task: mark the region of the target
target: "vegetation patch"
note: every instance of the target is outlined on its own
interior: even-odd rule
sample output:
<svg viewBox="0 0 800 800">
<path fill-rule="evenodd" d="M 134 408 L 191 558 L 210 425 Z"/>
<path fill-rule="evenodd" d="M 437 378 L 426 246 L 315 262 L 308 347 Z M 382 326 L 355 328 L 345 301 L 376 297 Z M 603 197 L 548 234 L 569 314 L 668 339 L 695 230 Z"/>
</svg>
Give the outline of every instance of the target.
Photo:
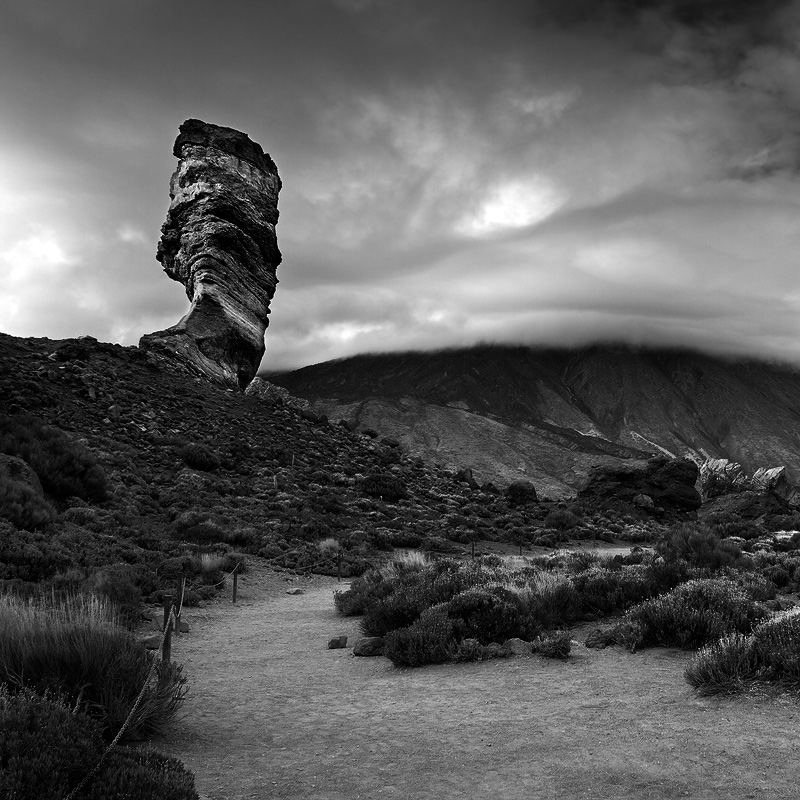
<svg viewBox="0 0 800 800">
<path fill-rule="evenodd" d="M 700 693 L 706 695 L 726 692 L 730 693 L 745 690 L 754 683 L 772 684 L 794 690 L 800 689 L 800 614 L 792 612 L 758 625 L 750 634 L 736 632 L 703 647 L 693 657 L 685 672 L 686 679 Z"/>
<path fill-rule="evenodd" d="M 133 716 L 125 736 L 132 738 L 148 736 L 163 729 L 181 706 L 185 692 L 185 681 L 180 665 L 157 660 L 127 631 L 118 625 L 114 609 L 109 603 L 83 596 L 48 604 L 40 600 L 24 600 L 11 596 L 0 597 L 0 683 L 13 691 L 25 689 L 51 693 L 64 698 L 72 708 L 81 710 L 98 721 L 107 737 L 113 738 L 131 712 L 140 690 L 147 684 L 143 699 Z"/>
<path fill-rule="evenodd" d="M 768 617 L 769 612 L 762 604 L 751 599 L 739 585 L 728 579 L 700 579 L 690 581 L 661 596 L 645 601 L 629 610 L 614 631 L 615 640 L 633 652 L 644 647 L 661 646 L 674 646 L 686 649 L 696 648 L 734 633 L 749 633 L 754 626 Z"/>
</svg>

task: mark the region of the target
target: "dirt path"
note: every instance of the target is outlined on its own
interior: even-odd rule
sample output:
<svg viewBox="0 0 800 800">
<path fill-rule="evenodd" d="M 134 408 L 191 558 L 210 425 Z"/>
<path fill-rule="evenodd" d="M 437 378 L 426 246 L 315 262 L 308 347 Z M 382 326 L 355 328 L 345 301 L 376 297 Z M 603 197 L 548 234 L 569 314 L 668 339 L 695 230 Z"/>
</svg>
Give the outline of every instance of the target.
<svg viewBox="0 0 800 800">
<path fill-rule="evenodd" d="M 548 798 L 654 798 L 797 798 L 800 775 L 800 704 L 790 698 L 699 699 L 682 679 L 684 652 L 657 650 L 631 655 L 617 647 L 597 652 L 578 646 L 567 663 L 531 658 L 400 670 L 383 658 L 352 658 L 350 650 L 326 650 L 327 639 L 340 633 L 358 637 L 358 620 L 338 618 L 331 602 L 337 583 L 328 579 L 298 580 L 304 595 L 286 595 L 287 582 L 264 568 L 243 575 L 238 605 L 223 600 L 203 609 L 184 610 L 192 632 L 176 640 L 172 657 L 184 664 L 192 689 L 170 736 L 154 745 L 181 758 L 195 772 L 198 788 L 204 800 L 287 798 L 307 800 L 498 798 L 505 800 Z"/>
</svg>

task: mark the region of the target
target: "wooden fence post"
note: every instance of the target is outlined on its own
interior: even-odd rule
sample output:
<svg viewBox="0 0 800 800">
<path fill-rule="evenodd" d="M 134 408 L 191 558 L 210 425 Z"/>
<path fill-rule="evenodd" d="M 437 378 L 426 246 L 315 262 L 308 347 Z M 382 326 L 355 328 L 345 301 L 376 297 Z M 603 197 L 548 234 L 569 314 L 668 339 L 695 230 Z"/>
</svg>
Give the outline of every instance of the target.
<svg viewBox="0 0 800 800">
<path fill-rule="evenodd" d="M 180 615 L 182 612 L 182 608 L 185 590 L 186 579 L 184 575 L 181 581 L 177 596 L 175 618 L 174 632 L 177 637 L 180 633 Z"/>
<path fill-rule="evenodd" d="M 238 580 L 238 564 L 236 569 L 233 572 L 233 578 L 232 601 L 235 605 L 237 600 Z"/>
<path fill-rule="evenodd" d="M 173 605 L 173 595 L 169 594 L 165 594 L 163 600 L 163 617 L 162 632 L 166 630 L 170 615 L 171 610 Z"/>
<path fill-rule="evenodd" d="M 166 630 L 166 635 L 165 635 L 162 653 L 162 661 L 166 662 L 170 662 L 171 658 L 171 638 L 173 627 L 172 619 L 169 619 Z"/>
<path fill-rule="evenodd" d="M 337 555 L 337 582 L 341 580 L 341 576 L 342 556 L 341 547 L 340 545 Z"/>
</svg>

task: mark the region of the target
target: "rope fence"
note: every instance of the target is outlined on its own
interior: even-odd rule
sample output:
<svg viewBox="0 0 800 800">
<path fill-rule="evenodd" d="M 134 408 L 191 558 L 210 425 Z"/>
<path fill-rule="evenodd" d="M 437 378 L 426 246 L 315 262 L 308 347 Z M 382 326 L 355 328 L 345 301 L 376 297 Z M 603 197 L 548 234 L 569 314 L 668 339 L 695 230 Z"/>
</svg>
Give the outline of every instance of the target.
<svg viewBox="0 0 800 800">
<path fill-rule="evenodd" d="M 172 634 L 179 635 L 181 618 L 186 588 L 186 576 L 181 579 L 177 595 L 177 603 L 173 594 L 165 594 L 163 601 L 163 621 L 160 641 L 156 647 L 148 673 L 126 719 L 113 739 L 108 745 L 93 768 L 63 800 L 73 800 L 80 791 L 86 787 L 97 774 L 113 749 L 117 746 L 129 727 L 147 692 L 159 662 L 169 662 L 171 658 L 171 642 Z M 238 562 L 233 569 L 212 587 L 217 588 L 225 584 L 228 578 L 233 577 L 232 604 L 237 603 L 238 577 L 242 562 Z M 312 564 L 297 568 L 281 568 L 291 572 L 306 573 L 330 560 L 326 557 Z M 281 554 L 273 559 L 266 559 L 266 563 L 272 563 L 288 556 L 304 552 L 301 548 Z M 341 566 L 341 549 L 338 553 L 339 573 Z"/>
<path fill-rule="evenodd" d="M 173 607 L 170 612 L 162 634 L 161 641 L 153 658 L 148 674 L 136 699 L 126 719 L 117 734 L 106 748 L 93 768 L 71 792 L 66 796 L 65 800 L 72 800 L 97 774 L 99 770 L 111 752 L 117 745 L 127 730 L 143 699 L 159 662 L 158 653 L 160 652 L 162 661 L 169 660 L 166 645 L 170 635 L 175 617 Z"/>
</svg>

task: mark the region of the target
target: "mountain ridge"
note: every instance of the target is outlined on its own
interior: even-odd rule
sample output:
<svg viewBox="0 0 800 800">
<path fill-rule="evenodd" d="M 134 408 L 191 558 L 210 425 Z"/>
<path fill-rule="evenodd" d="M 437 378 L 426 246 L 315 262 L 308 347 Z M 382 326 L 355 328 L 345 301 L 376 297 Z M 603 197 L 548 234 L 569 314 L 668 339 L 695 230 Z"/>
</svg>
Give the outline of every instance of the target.
<svg viewBox="0 0 800 800">
<path fill-rule="evenodd" d="M 713 356 L 689 350 L 597 345 L 580 349 L 482 345 L 471 348 L 420 353 L 364 355 L 314 365 L 290 372 L 265 374 L 264 378 L 311 402 L 318 411 L 397 437 L 411 451 L 449 467 L 472 467 L 483 480 L 509 480 L 526 475 L 555 495 L 569 494 L 579 487 L 593 464 L 646 458 L 655 454 L 689 457 L 700 463 L 708 458 L 725 458 L 742 464 L 749 473 L 760 467 L 785 466 L 792 482 L 800 476 L 800 369 L 789 364 Z"/>
</svg>

